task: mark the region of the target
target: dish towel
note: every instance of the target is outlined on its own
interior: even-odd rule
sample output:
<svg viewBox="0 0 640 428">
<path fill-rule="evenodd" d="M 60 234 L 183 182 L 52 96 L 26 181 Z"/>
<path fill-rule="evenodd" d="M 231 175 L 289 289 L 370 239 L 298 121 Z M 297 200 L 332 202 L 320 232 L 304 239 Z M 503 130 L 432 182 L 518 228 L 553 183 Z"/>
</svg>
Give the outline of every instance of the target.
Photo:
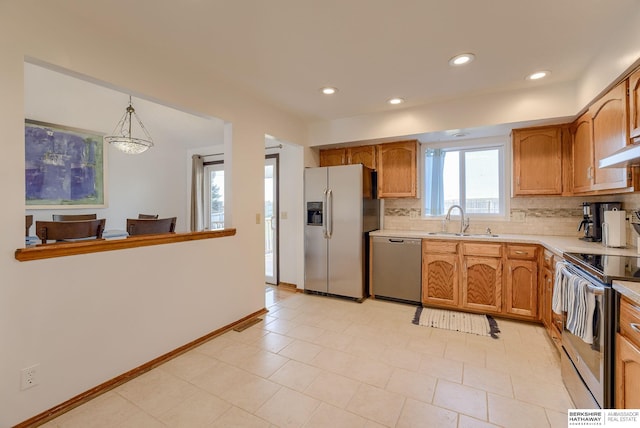
<svg viewBox="0 0 640 428">
<path fill-rule="evenodd" d="M 596 290 L 588 280 L 572 272 L 565 262 L 558 262 L 556 266 L 556 273 L 552 301 L 552 310 L 556 313 L 566 312 L 566 323 L 565 328 L 573 334 L 579 337 L 587 344 L 593 344 L 595 332 L 593 326 L 596 315 Z"/>
</svg>

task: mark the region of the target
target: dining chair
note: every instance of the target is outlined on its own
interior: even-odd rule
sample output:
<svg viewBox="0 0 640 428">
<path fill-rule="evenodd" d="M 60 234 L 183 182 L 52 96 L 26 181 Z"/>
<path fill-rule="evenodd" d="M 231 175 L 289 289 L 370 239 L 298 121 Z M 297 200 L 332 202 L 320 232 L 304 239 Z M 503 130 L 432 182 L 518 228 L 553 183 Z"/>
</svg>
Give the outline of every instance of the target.
<svg viewBox="0 0 640 428">
<path fill-rule="evenodd" d="M 69 221 L 88 220 L 92 220 L 97 219 L 97 215 L 95 214 L 76 214 L 70 215 L 72 214 L 54 214 L 52 215 L 53 221 Z"/>
<path fill-rule="evenodd" d="M 130 236 L 150 234 L 174 233 L 176 221 L 177 217 L 170 217 L 172 218 L 156 219 L 127 219 L 127 231 Z"/>
<path fill-rule="evenodd" d="M 156 215 L 150 214 L 138 214 L 138 219 L 158 219 L 159 215 L 155 214 Z"/>
<path fill-rule="evenodd" d="M 48 241 L 67 241 L 95 239 L 102 239 L 102 235 L 105 227 L 106 219 L 92 219 L 88 220 L 66 221 L 36 221 L 36 234 L 44 245 Z"/>
</svg>

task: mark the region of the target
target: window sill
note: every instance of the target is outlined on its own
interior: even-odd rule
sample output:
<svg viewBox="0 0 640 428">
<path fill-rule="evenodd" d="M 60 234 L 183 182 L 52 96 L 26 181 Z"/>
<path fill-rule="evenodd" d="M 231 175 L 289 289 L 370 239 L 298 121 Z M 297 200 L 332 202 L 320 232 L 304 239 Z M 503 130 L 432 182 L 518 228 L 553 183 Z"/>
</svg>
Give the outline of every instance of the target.
<svg viewBox="0 0 640 428">
<path fill-rule="evenodd" d="M 43 244 L 32 247 L 16 249 L 15 253 L 15 258 L 19 261 L 28 261 L 92 253 L 166 244 L 189 241 L 233 236 L 237 233 L 235 228 L 230 228 L 220 230 L 182 233 L 150 235 L 144 235 L 121 239 L 99 240 L 69 243 L 59 243 Z"/>
</svg>

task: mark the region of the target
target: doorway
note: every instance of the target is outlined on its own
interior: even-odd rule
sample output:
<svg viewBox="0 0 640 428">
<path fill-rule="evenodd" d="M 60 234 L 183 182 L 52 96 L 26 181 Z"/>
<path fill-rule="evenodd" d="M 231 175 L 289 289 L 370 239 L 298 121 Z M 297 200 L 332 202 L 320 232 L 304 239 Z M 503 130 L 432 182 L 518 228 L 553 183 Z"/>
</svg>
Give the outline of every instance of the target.
<svg viewBox="0 0 640 428">
<path fill-rule="evenodd" d="M 279 154 L 267 155 L 265 158 L 264 193 L 265 244 L 265 279 L 266 283 L 276 285 L 279 283 L 278 267 L 278 250 L 279 246 L 278 219 L 279 214 L 278 199 L 278 172 Z"/>
</svg>

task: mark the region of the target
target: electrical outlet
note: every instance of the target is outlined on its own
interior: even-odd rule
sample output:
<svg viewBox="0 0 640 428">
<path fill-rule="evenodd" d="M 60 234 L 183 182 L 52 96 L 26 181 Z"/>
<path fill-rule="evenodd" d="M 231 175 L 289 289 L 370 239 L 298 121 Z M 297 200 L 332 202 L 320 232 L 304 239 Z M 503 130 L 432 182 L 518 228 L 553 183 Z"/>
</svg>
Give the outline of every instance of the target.
<svg viewBox="0 0 640 428">
<path fill-rule="evenodd" d="M 260 213 L 256 213 L 255 220 L 256 220 L 256 224 L 261 224 L 261 215 Z"/>
<path fill-rule="evenodd" d="M 288 213 L 286 211 L 282 211 L 281 214 L 281 219 L 284 220 L 288 219 Z"/>
<path fill-rule="evenodd" d="M 35 364 L 35 365 L 25 368 L 21 370 L 21 390 L 25 390 L 34 386 L 38 385 L 38 378 L 39 364 Z"/>
</svg>

